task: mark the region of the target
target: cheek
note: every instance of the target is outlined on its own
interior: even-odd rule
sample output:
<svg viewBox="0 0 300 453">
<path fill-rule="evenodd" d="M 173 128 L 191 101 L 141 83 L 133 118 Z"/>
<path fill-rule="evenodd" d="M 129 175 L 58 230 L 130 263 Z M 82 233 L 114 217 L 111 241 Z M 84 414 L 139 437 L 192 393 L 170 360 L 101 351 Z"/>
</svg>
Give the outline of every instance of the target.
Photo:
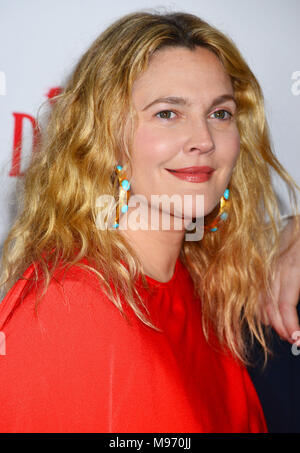
<svg viewBox="0 0 300 453">
<path fill-rule="evenodd" d="M 137 163 L 140 165 L 146 165 L 153 167 L 158 166 L 167 161 L 173 156 L 178 146 L 178 142 L 175 136 L 171 134 L 167 131 L 159 128 L 147 127 L 146 125 L 138 128 L 135 134 L 133 143 L 132 156 L 133 162 Z"/>
<path fill-rule="evenodd" d="M 232 156 L 231 154 L 232 162 L 233 167 L 237 161 L 238 158 L 240 153 L 240 138 L 238 130 L 236 130 L 236 133 L 232 140 Z"/>
<path fill-rule="evenodd" d="M 220 155 L 219 153 L 220 160 L 224 166 L 232 170 L 235 165 L 239 155 L 240 151 L 240 138 L 239 133 L 237 128 L 234 128 L 230 133 L 224 134 L 220 139 L 219 145 L 221 146 L 216 148 L 221 150 Z"/>
</svg>

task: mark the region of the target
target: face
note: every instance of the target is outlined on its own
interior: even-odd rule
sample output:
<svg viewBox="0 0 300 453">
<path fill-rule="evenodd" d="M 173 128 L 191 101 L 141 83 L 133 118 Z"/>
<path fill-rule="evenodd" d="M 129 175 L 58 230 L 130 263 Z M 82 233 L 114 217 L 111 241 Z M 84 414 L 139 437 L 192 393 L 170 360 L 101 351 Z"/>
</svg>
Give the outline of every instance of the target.
<svg viewBox="0 0 300 453">
<path fill-rule="evenodd" d="M 204 195 L 204 215 L 208 214 L 215 208 L 228 184 L 239 153 L 239 135 L 235 119 L 236 105 L 233 98 L 234 94 L 230 79 L 218 58 L 209 50 L 199 47 L 194 50 L 169 47 L 156 52 L 153 56 L 146 71 L 135 81 L 132 94 L 132 101 L 138 116 L 138 123 L 134 136 L 132 155 L 131 194 L 144 194 L 150 204 L 151 195 L 179 195 L 190 218 L 198 217 L 195 200 L 197 194 Z M 182 210 L 175 206 L 170 215 L 182 217 Z M 184 199 L 184 195 L 193 195 L 189 197 Z"/>
</svg>

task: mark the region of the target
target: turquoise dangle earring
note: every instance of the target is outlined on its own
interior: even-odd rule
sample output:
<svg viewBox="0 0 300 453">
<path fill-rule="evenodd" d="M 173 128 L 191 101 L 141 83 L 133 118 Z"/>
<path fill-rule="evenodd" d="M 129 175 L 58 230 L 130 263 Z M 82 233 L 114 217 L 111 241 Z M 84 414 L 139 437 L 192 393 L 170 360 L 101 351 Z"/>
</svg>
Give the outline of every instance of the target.
<svg viewBox="0 0 300 453">
<path fill-rule="evenodd" d="M 130 194 L 130 183 L 126 178 L 126 176 L 123 171 L 123 167 L 121 165 L 117 165 L 116 169 L 116 173 L 118 178 L 119 184 L 119 198 L 118 203 L 116 207 L 116 212 L 115 223 L 112 228 L 118 228 L 119 226 L 120 213 L 124 213 L 127 212 L 128 208 L 128 202 Z"/>
<path fill-rule="evenodd" d="M 207 232 L 215 232 L 219 229 L 219 224 L 221 221 L 225 221 L 228 217 L 229 200 L 229 196 L 230 194 L 229 189 L 226 189 L 223 195 L 220 200 L 220 206 L 219 211 L 217 215 L 212 222 L 207 225 L 204 226 L 204 231 Z"/>
</svg>

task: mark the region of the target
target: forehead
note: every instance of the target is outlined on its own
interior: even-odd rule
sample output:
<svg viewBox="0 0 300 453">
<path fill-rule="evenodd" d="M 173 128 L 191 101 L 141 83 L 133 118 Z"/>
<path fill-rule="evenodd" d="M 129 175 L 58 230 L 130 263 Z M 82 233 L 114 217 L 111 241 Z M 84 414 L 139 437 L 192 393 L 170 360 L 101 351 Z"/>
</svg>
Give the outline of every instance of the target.
<svg viewBox="0 0 300 453">
<path fill-rule="evenodd" d="M 160 50 L 153 54 L 150 60 L 147 69 L 134 81 L 132 96 L 136 99 L 150 95 L 182 94 L 186 94 L 200 92 L 214 95 L 218 91 L 233 93 L 233 90 L 230 78 L 218 57 L 211 51 L 205 48 L 199 46 L 192 50 L 182 47 L 167 47 Z M 179 90 L 183 93 L 171 93 L 170 90 Z"/>
</svg>

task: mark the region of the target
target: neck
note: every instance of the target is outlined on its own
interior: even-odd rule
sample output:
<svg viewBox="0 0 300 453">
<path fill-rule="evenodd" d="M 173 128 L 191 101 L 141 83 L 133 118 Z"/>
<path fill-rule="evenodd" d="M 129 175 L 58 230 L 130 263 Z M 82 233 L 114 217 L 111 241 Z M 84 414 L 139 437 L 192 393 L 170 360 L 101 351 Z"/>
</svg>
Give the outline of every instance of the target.
<svg viewBox="0 0 300 453">
<path fill-rule="evenodd" d="M 185 232 L 184 224 L 180 229 L 174 229 L 174 217 L 170 216 L 170 229 L 162 229 L 162 215 L 160 215 L 159 229 L 151 229 L 151 219 L 139 221 L 140 228 L 136 230 L 132 229 L 130 218 L 131 212 L 129 208 L 127 219 L 128 221 L 126 224 L 125 216 L 121 217 L 119 224 L 120 224 L 119 232 L 131 245 L 137 254 L 141 262 L 143 272 L 148 276 L 160 282 L 166 282 L 170 280 L 174 273 L 175 265 L 180 253 L 184 238 Z"/>
</svg>

